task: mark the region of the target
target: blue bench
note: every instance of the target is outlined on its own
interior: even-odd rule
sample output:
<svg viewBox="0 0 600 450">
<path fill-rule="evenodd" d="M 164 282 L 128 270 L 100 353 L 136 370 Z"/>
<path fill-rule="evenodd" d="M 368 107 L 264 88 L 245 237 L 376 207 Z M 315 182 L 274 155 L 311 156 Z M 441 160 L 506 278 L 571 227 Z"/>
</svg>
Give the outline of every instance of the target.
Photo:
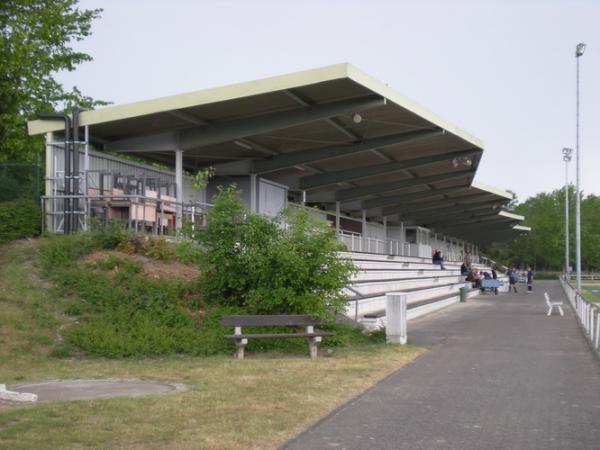
<svg viewBox="0 0 600 450">
<path fill-rule="evenodd" d="M 484 291 L 488 289 L 493 292 L 497 295 L 498 293 L 498 288 L 504 284 L 503 281 L 495 279 L 485 279 L 481 280 L 481 290 Z"/>
</svg>

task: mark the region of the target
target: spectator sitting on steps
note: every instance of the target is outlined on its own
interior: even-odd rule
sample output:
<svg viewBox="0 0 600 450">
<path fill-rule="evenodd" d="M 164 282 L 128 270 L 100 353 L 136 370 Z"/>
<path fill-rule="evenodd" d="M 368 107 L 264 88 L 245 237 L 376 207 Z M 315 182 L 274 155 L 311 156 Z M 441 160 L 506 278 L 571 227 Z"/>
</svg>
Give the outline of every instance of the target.
<svg viewBox="0 0 600 450">
<path fill-rule="evenodd" d="M 465 280 L 472 283 L 472 287 L 475 288 L 481 288 L 481 277 L 477 269 L 473 268 L 469 272 Z"/>
<path fill-rule="evenodd" d="M 467 276 L 469 272 L 469 270 L 465 263 L 462 263 L 460 270 L 461 272 L 461 276 Z"/>
<path fill-rule="evenodd" d="M 438 265 L 439 265 L 441 270 L 445 270 L 445 268 L 443 264 L 443 259 L 442 255 L 440 251 L 436 249 L 433 254 L 432 259 L 432 263 Z"/>
</svg>

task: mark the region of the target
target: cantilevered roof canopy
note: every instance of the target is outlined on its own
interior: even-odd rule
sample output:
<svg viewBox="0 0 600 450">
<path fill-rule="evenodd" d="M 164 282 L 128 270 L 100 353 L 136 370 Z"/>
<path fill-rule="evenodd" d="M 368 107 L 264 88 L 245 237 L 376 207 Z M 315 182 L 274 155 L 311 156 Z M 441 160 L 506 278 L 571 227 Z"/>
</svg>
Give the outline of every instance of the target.
<svg viewBox="0 0 600 450">
<path fill-rule="evenodd" d="M 138 157 L 172 165 L 174 161 L 173 150 L 183 150 L 183 168 L 192 171 L 209 166 L 215 167 L 217 175 L 241 175 L 253 173 L 305 192 L 308 203 L 330 204 L 340 202 L 342 210 L 351 215 L 365 209 L 369 218 L 388 217 L 425 225 L 458 237 L 470 235 L 469 229 L 506 230 L 522 219 L 501 215 L 500 208 L 510 200 L 510 194 L 477 184 L 471 185 L 483 151 L 483 144 L 476 138 L 408 99 L 348 63 L 239 84 L 124 105 L 114 106 L 81 113 L 78 120 L 81 126 L 88 126 L 93 143 L 109 151 L 135 153 Z M 35 120 L 28 123 L 30 135 L 61 130 L 64 125 L 58 121 Z"/>
<path fill-rule="evenodd" d="M 512 226 L 523 221 L 525 217 L 503 210 L 512 199 L 512 195 L 508 192 L 493 188 L 475 180 L 470 187 L 457 187 L 442 189 L 432 189 L 422 190 L 416 193 L 393 196 L 383 196 L 377 199 L 364 201 L 362 206 L 379 212 L 382 216 L 390 217 L 397 213 L 403 220 L 432 229 L 437 232 L 469 241 L 482 243 L 516 236 Z M 528 230 L 520 229 L 520 233 Z"/>
</svg>

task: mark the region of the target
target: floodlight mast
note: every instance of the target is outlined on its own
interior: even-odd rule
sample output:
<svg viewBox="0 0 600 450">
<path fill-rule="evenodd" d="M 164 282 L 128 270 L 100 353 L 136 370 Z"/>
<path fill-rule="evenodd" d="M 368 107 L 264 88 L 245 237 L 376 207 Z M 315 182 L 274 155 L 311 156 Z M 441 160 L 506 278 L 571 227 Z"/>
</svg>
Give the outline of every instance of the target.
<svg viewBox="0 0 600 450">
<path fill-rule="evenodd" d="M 580 114 L 580 57 L 584 54 L 586 47 L 586 43 L 579 43 L 576 47 L 575 57 L 576 55 L 576 133 L 576 217 L 576 278 L 577 290 L 581 293 L 581 207 L 580 178 L 580 153 L 579 144 Z"/>
<path fill-rule="evenodd" d="M 563 161 L 565 161 L 565 258 L 564 273 L 568 278 L 570 263 L 569 240 L 569 192 L 568 169 L 568 163 L 571 161 L 572 157 L 571 155 L 573 151 L 571 148 L 562 148 L 563 157 Z"/>
</svg>

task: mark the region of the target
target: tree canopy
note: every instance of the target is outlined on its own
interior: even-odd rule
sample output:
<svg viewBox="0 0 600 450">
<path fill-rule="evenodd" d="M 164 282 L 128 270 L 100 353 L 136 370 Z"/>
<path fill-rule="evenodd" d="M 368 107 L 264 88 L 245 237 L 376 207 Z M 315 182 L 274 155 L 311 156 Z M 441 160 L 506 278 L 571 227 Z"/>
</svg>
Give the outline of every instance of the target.
<svg viewBox="0 0 600 450">
<path fill-rule="evenodd" d="M 560 270 L 564 267 L 565 235 L 565 197 L 563 188 L 547 193 L 541 193 L 515 206 L 514 212 L 526 216 L 525 224 L 532 228 L 531 232 L 511 242 L 494 244 L 486 250 L 489 256 L 510 265 L 525 266 L 530 265 L 540 270 Z M 585 198 L 582 194 L 581 211 L 582 270 L 600 270 L 600 200 L 600 196 L 590 195 Z M 570 265 L 575 268 L 575 189 L 572 185 L 569 190 L 569 197 Z"/>
<path fill-rule="evenodd" d="M 41 137 L 27 136 L 26 121 L 41 111 L 52 111 L 60 107 L 67 109 L 75 104 L 88 108 L 105 103 L 95 101 L 85 96 L 75 87 L 67 91 L 54 77 L 58 71 L 73 71 L 80 64 L 92 59 L 88 54 L 73 50 L 72 45 L 90 35 L 92 21 L 100 15 L 101 9 L 82 10 L 77 7 L 78 0 L 3 0 L 0 5 L 0 86 L 0 162 L 10 161 L 27 162 L 35 160 L 35 155 L 41 148 Z"/>
</svg>

